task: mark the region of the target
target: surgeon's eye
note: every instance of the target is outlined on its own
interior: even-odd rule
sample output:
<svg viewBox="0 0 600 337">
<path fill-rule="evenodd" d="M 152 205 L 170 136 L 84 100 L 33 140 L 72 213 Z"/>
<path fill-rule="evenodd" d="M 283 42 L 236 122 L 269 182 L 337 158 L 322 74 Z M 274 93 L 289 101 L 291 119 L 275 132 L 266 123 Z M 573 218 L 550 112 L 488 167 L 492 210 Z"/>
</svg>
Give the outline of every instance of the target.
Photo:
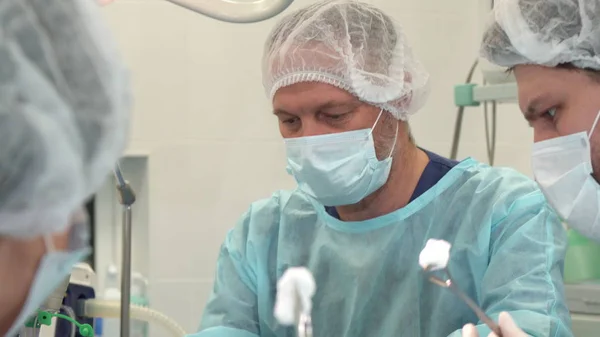
<svg viewBox="0 0 600 337">
<path fill-rule="evenodd" d="M 552 108 L 547 110 L 543 113 L 542 113 L 541 117 L 547 119 L 554 120 L 556 116 L 557 112 L 557 110 L 556 108 Z"/>
<path fill-rule="evenodd" d="M 546 110 L 540 114 L 538 115 L 540 120 L 542 120 L 546 122 L 547 123 L 555 123 L 556 121 L 557 116 L 558 112 L 558 108 L 552 108 Z"/>
<path fill-rule="evenodd" d="M 299 123 L 299 118 L 297 117 L 291 117 L 293 118 L 289 118 L 282 120 L 282 123 L 288 125 L 292 126 Z"/>
</svg>

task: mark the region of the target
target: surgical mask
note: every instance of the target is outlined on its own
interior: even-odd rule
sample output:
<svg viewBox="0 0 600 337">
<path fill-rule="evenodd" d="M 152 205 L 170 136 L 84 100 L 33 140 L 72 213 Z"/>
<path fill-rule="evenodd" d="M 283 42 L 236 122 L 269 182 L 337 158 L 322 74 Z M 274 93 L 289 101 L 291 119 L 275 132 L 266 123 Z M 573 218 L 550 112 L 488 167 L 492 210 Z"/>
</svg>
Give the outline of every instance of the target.
<svg viewBox="0 0 600 337">
<path fill-rule="evenodd" d="M 395 148 L 397 137 L 397 128 L 393 146 L 388 157 L 381 161 L 377 159 L 373 138 L 373 129 L 383 114 L 382 109 L 372 128 L 323 135 L 285 139 L 287 155 L 288 171 L 297 181 L 299 189 L 325 206 L 335 206 L 355 204 L 384 185 L 389 176 L 392 160 L 391 156 Z"/>
<path fill-rule="evenodd" d="M 600 240 L 600 186 L 592 176 L 593 170 L 591 156 L 590 138 L 596 126 L 600 115 L 599 111 L 588 135 L 585 131 L 540 142 L 534 143 L 532 157 L 533 171 L 536 180 L 549 203 L 568 226 L 573 228 L 582 234 L 596 240 Z"/>
<path fill-rule="evenodd" d="M 69 251 L 56 251 L 52 243 L 52 239 L 49 235 L 44 237 L 47 252 L 41 259 L 26 300 L 22 309 L 6 336 L 13 336 L 17 335 L 27 322 L 30 317 L 36 314 L 37 309 L 42 309 L 45 301 L 70 274 L 74 265 L 82 260 L 90 253 L 90 249 L 88 245 L 89 239 L 89 228 L 87 222 L 74 226 L 70 235 Z"/>
</svg>

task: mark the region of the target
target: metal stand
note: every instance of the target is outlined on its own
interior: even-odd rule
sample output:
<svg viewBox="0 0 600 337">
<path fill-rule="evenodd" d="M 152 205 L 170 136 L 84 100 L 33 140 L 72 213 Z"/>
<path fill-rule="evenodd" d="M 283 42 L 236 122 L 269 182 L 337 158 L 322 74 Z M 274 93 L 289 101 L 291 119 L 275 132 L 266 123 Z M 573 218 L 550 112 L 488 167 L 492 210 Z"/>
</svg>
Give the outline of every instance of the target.
<svg viewBox="0 0 600 337">
<path fill-rule="evenodd" d="M 122 173 L 118 164 L 114 171 L 114 173 L 117 183 L 117 189 L 120 203 L 123 207 L 122 228 L 122 258 L 121 297 L 121 312 L 120 337 L 129 337 L 130 329 L 130 301 L 131 279 L 131 257 L 132 235 L 132 206 L 136 199 L 135 193 L 128 182 L 124 179 Z"/>
</svg>

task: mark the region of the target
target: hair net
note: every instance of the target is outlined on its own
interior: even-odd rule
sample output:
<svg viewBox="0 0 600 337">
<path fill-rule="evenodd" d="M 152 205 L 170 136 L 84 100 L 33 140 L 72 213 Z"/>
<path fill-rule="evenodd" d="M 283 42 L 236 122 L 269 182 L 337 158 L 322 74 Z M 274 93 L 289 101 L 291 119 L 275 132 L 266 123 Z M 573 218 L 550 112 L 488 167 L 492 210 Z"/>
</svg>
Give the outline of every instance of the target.
<svg viewBox="0 0 600 337">
<path fill-rule="evenodd" d="M 294 12 L 282 19 L 276 26 L 266 42 L 263 60 L 263 82 L 267 94 L 271 100 L 278 89 L 300 82 L 321 82 L 336 86 L 353 94 L 363 101 L 380 107 L 392 113 L 396 118 L 405 120 L 422 106 L 427 96 L 429 75 L 419 61 L 415 59 L 401 28 L 393 23 L 391 18 L 372 5 L 350 0 L 330 0 L 317 3 Z"/>
<path fill-rule="evenodd" d="M 511 67 L 521 64 L 535 64 L 553 67 L 565 63 L 570 63 L 579 68 L 600 70 L 600 0 L 496 0 L 495 5 L 493 22 L 484 35 L 481 54 L 492 62 L 502 66 Z"/>
<path fill-rule="evenodd" d="M 130 99 L 126 72 L 119 60 L 96 3 L 88 0 L 2 0 L 0 7 L 0 235 L 27 237 L 61 231 L 67 228 L 71 216 L 102 183 L 124 149 L 129 119 Z"/>
</svg>

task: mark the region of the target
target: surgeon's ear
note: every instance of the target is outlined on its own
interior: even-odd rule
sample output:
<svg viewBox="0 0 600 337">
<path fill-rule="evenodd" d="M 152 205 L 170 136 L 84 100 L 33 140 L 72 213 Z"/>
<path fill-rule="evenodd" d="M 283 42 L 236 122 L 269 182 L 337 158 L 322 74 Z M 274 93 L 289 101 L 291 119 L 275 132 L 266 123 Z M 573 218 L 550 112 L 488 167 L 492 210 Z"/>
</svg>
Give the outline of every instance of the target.
<svg viewBox="0 0 600 337">
<path fill-rule="evenodd" d="M 63 251 L 67 250 L 69 247 L 69 239 L 71 227 L 70 225 L 69 227 L 65 232 L 53 234 L 51 237 L 52 237 L 52 241 L 56 250 Z"/>
</svg>

